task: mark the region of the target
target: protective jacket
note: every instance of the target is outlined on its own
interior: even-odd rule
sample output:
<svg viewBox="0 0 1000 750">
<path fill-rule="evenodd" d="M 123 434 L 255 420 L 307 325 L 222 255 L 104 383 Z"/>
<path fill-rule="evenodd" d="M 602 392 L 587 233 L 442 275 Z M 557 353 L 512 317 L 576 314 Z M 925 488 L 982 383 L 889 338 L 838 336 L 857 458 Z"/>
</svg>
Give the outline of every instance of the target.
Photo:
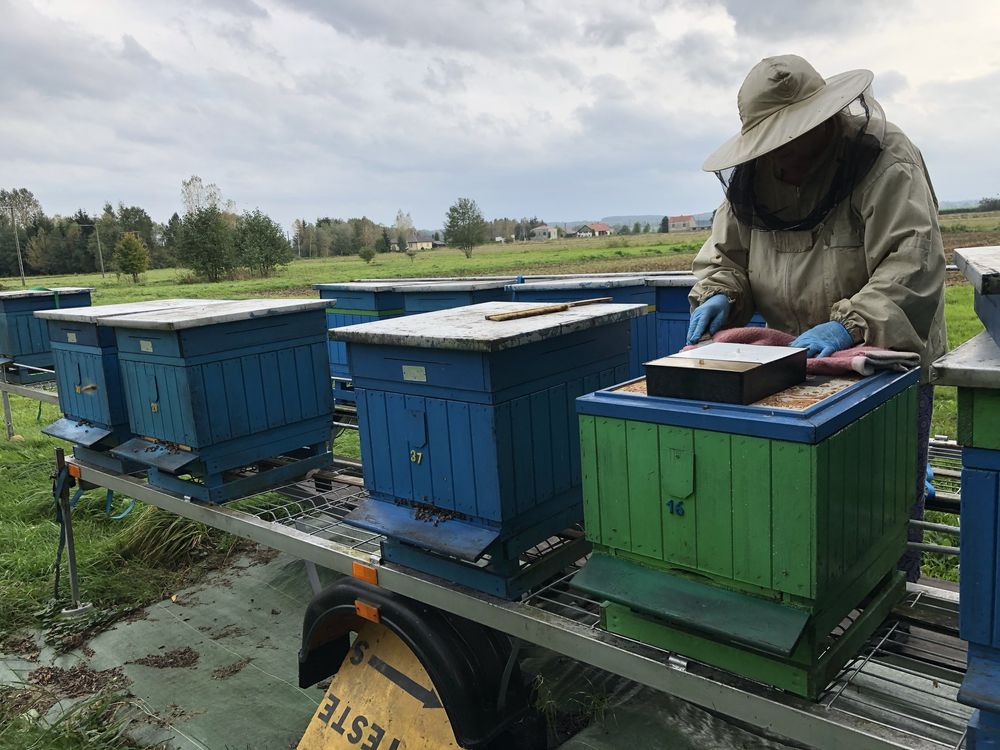
<svg viewBox="0 0 1000 750">
<path fill-rule="evenodd" d="M 733 302 L 727 326 L 743 326 L 757 310 L 770 326 L 794 335 L 831 319 L 843 324 L 857 343 L 920 354 L 924 380 L 930 363 L 945 353 L 947 344 L 944 314 L 945 255 L 937 218 L 937 201 L 921 153 L 899 129 L 887 122 L 880 155 L 849 196 L 834 207 L 823 221 L 809 231 L 766 231 L 740 224 L 726 201 L 717 209 L 710 237 L 694 260 L 693 271 L 699 280 L 688 297 L 694 307 L 716 293 L 725 293 Z M 811 175 L 800 189 L 778 180 L 767 165 L 761 165 L 758 193 L 773 209 L 814 198 L 808 192 L 824 189 L 824 174 Z M 817 169 L 831 169 L 832 158 Z"/>
</svg>

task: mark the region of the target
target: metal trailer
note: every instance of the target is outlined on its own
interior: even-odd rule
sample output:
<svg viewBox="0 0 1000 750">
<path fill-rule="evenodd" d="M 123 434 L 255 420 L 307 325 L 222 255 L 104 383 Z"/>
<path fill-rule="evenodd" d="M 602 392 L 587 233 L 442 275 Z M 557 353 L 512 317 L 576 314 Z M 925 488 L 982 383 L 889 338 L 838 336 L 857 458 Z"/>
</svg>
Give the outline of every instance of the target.
<svg viewBox="0 0 1000 750">
<path fill-rule="evenodd" d="M 390 592 L 401 594 L 684 699 L 771 735 L 815 748 L 941 750 L 961 748 L 971 710 L 956 701 L 965 666 L 965 644 L 957 638 L 957 593 L 921 585 L 909 585 L 907 596 L 877 635 L 844 668 L 816 702 L 810 702 L 599 629 L 601 603 L 568 588 L 580 564 L 570 565 L 551 583 L 518 601 L 506 601 L 380 560 L 383 537 L 342 523 L 365 493 L 352 478 L 332 481 L 323 492 L 303 482 L 282 488 L 283 501 L 277 503 L 273 494 L 251 497 L 229 506 L 206 505 L 150 486 L 142 480 L 71 461 L 71 471 L 83 481 L 133 497 L 163 509 L 252 540 L 345 575 L 359 575 Z M 525 565 L 558 553 L 567 538 L 553 538 L 526 553 Z M 911 625 L 905 638 L 903 624 Z"/>
</svg>

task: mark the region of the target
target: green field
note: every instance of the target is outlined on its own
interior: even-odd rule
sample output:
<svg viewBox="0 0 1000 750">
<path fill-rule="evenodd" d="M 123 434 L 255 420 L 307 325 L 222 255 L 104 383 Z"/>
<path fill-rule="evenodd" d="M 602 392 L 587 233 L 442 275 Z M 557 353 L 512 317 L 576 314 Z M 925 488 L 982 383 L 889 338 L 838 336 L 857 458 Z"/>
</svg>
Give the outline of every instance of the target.
<svg viewBox="0 0 1000 750">
<path fill-rule="evenodd" d="M 32 278 L 31 285 L 47 286 L 64 285 L 94 286 L 96 304 L 169 297 L 315 296 L 312 283 L 376 277 L 636 271 L 689 268 L 693 253 L 704 240 L 705 234 L 647 235 L 624 238 L 543 242 L 478 248 L 471 260 L 450 249 L 421 252 L 414 262 L 399 254 L 379 256 L 370 266 L 355 257 L 295 261 L 275 278 L 191 284 L 181 282 L 185 273 L 175 269 L 153 271 L 138 285 L 108 275 Z M 119 612 L 162 597 L 226 557 L 235 540 L 148 508 L 138 508 L 123 521 L 113 521 L 104 516 L 104 494 L 94 491 L 82 500 L 75 516 L 83 594 L 106 612 Z M 54 520 L 49 479 L 54 448 L 66 445 L 41 435 L 38 428 L 58 418 L 58 408 L 44 404 L 39 415 L 37 402 L 13 397 L 18 440 L 0 442 L 0 639 L 24 626 L 43 624 L 49 619 L 43 610 L 51 596 L 58 527 Z M 982 329 L 972 310 L 970 286 L 959 284 L 946 289 L 951 346 L 957 345 Z M 934 432 L 955 436 L 955 397 L 953 389 L 939 388 L 936 403 Z M 933 563 L 934 574 L 954 578 L 957 573 L 953 559 Z M 349 435 L 338 440 L 337 452 L 357 456 L 356 438 Z M 18 287 L 18 281 L 3 280 L 5 287 Z"/>
</svg>

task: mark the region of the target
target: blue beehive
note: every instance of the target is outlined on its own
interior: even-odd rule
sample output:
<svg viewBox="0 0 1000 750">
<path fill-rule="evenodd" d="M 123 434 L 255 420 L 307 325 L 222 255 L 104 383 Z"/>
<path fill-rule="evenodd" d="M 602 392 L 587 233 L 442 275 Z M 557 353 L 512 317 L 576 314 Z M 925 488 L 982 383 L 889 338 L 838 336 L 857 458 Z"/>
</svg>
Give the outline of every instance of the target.
<svg viewBox="0 0 1000 750">
<path fill-rule="evenodd" d="M 644 313 L 630 321 L 630 344 L 628 378 L 644 375 L 643 363 L 657 357 L 657 330 L 655 317 L 651 314 L 655 309 L 655 289 L 647 285 L 643 277 L 593 277 L 512 284 L 507 288 L 512 292 L 514 301 L 533 302 L 567 302 L 608 297 L 612 303 L 640 304 L 645 306 Z"/>
<path fill-rule="evenodd" d="M 958 267 L 968 279 L 974 288 L 974 306 L 977 314 L 995 342 L 1000 343 L 1000 247 L 959 248 L 954 251 L 954 259 Z"/>
<path fill-rule="evenodd" d="M 680 273 L 673 275 L 648 276 L 646 280 L 648 285 L 656 289 L 657 356 L 666 356 L 679 352 L 686 344 L 686 334 L 690 322 L 691 312 L 688 294 L 698 279 L 692 274 Z M 761 327 L 766 325 L 763 318 L 755 314 L 747 325 Z"/>
<path fill-rule="evenodd" d="M 332 334 L 347 343 L 355 385 L 365 482 L 371 496 L 347 519 L 350 523 L 388 535 L 384 557 L 503 596 L 517 596 L 529 582 L 515 577 L 521 552 L 581 519 L 578 434 L 573 403 L 577 396 L 623 380 L 627 371 L 629 320 L 642 313 L 642 306 L 599 304 L 507 321 L 487 320 L 486 315 L 538 308 L 530 303 L 494 302 L 333 330 Z M 472 564 L 489 554 L 489 564 Z"/>
<path fill-rule="evenodd" d="M 328 462 L 332 407 L 326 351 L 325 301 L 319 300 L 245 300 L 111 317 L 103 321 L 115 330 L 130 429 L 137 436 L 111 451 L 116 455 L 149 467 L 149 482 L 203 500 L 220 502 L 273 486 Z M 231 479 L 231 473 L 280 455 L 297 459 L 260 472 L 254 476 Z"/>
<path fill-rule="evenodd" d="M 28 382 L 51 379 L 52 375 L 20 368 L 15 365 L 51 369 L 53 363 L 46 323 L 34 317 L 34 312 L 40 310 L 74 308 L 90 305 L 91 288 L 62 287 L 43 290 L 29 290 L 0 292 L 0 366 L 4 367 L 7 379 L 12 382 Z"/>
<path fill-rule="evenodd" d="M 400 289 L 406 282 L 367 283 L 351 282 L 317 284 L 313 287 L 319 291 L 321 299 L 328 300 L 329 306 L 326 311 L 327 328 L 333 328 L 398 317 L 404 314 L 403 299 Z M 350 384 L 351 376 L 348 364 L 346 345 L 342 342 L 331 339 L 327 343 L 330 372 L 334 382 L 335 398 L 343 400 L 354 401 L 354 394 Z"/>
<path fill-rule="evenodd" d="M 466 281 L 424 282 L 407 286 L 401 289 L 403 296 L 404 308 L 406 315 L 428 312 L 493 301 L 508 300 L 511 296 L 505 289 L 512 279 L 502 279 L 493 281 Z"/>
<path fill-rule="evenodd" d="M 101 323 L 108 318 L 143 312 L 209 304 L 215 301 L 169 299 L 130 303 L 40 311 L 34 315 L 46 322 L 56 374 L 60 407 L 65 417 L 42 429 L 43 433 L 73 442 L 77 457 L 117 470 L 123 469 L 121 462 L 106 455 L 104 451 L 121 443 L 133 436 L 129 427 L 114 330 Z"/>
</svg>

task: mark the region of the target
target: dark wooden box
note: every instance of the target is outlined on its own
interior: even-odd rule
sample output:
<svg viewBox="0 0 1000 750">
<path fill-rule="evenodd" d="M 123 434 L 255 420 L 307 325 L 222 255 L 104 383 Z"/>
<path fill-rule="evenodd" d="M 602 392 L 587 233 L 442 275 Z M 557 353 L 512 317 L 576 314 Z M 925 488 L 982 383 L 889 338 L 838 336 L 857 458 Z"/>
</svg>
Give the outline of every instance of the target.
<svg viewBox="0 0 1000 750">
<path fill-rule="evenodd" d="M 797 348 L 711 343 L 697 348 L 658 359 L 645 363 L 648 395 L 738 404 L 750 404 L 806 380 L 806 350 Z"/>
</svg>

